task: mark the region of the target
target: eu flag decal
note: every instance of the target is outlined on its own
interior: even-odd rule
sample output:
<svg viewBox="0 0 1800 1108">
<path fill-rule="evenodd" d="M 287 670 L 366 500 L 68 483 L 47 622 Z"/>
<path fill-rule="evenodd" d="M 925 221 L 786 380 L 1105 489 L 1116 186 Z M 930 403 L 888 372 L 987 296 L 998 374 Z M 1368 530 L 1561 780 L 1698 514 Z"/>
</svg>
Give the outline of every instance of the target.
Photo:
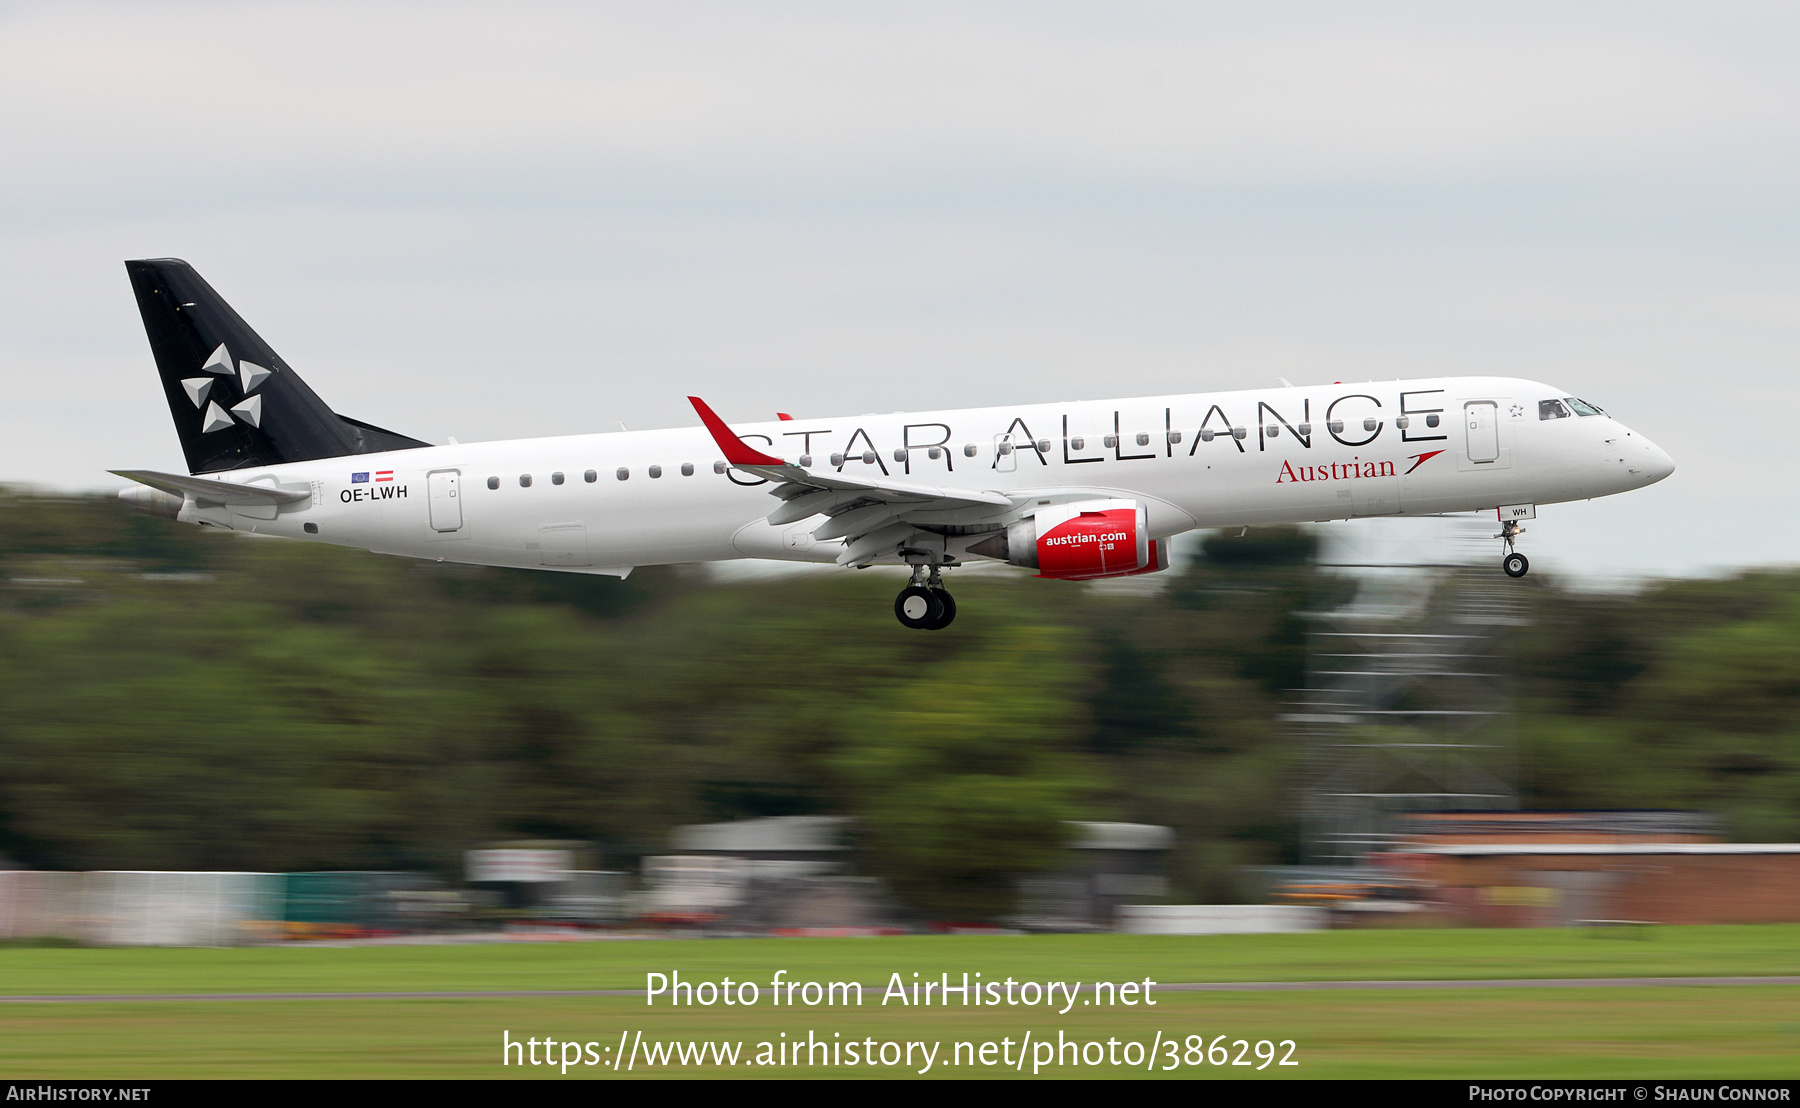
<svg viewBox="0 0 1800 1108">
<path fill-rule="evenodd" d="M 369 483 L 370 475 L 366 472 L 353 472 L 351 475 L 352 484 Z"/>
</svg>

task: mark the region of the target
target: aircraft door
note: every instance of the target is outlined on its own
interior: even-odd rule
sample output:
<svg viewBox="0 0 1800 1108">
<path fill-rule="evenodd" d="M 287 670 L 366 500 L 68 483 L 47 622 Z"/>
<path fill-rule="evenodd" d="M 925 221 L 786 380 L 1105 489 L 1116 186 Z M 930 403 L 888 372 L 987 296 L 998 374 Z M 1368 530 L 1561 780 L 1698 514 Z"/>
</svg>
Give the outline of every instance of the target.
<svg viewBox="0 0 1800 1108">
<path fill-rule="evenodd" d="M 1465 403 L 1465 421 L 1467 448 L 1469 460 L 1474 463 L 1491 463 L 1497 461 L 1500 455 L 1497 404 L 1491 401 Z"/>
<path fill-rule="evenodd" d="M 444 470 L 428 473 L 428 498 L 430 523 L 434 531 L 444 533 L 460 530 L 463 523 L 460 496 L 460 470 Z"/>
</svg>

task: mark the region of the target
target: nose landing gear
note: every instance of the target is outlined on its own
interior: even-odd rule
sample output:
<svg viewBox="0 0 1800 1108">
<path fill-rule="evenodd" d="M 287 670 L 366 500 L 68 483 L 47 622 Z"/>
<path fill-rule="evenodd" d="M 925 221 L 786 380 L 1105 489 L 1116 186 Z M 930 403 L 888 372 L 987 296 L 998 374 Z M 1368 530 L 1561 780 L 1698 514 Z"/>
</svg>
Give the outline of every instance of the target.
<svg viewBox="0 0 1800 1108">
<path fill-rule="evenodd" d="M 1501 522 L 1502 532 L 1494 537 L 1503 539 L 1506 549 L 1502 562 L 1503 571 L 1511 578 L 1522 578 L 1527 574 L 1529 567 L 1529 560 L 1514 549 L 1517 537 L 1525 531 L 1516 520 L 1506 520 Z"/>
<path fill-rule="evenodd" d="M 939 566 L 914 565 L 911 583 L 899 593 L 895 603 L 895 614 L 902 625 L 912 629 L 938 630 L 949 626 L 956 616 L 956 602 L 944 587 Z"/>
</svg>

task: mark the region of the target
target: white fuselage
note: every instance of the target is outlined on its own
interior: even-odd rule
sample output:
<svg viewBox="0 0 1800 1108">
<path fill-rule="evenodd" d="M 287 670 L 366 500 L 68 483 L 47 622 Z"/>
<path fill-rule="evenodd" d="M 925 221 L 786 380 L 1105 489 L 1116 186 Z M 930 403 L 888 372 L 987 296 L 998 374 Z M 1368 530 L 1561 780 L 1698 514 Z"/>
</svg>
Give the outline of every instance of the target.
<svg viewBox="0 0 1800 1108">
<path fill-rule="evenodd" d="M 1509 378 L 1445 378 L 785 421 L 732 425 L 751 446 L 812 469 L 1000 492 L 1014 498 L 1013 519 L 1039 504 L 1092 496 L 1140 500 L 1154 538 L 1196 528 L 1454 512 L 1595 498 L 1652 484 L 1674 469 L 1667 453 L 1606 415 L 1540 418 L 1540 403 L 1568 395 L 1541 383 Z M 180 519 L 441 561 L 622 575 L 634 566 L 746 558 L 832 562 L 843 545 L 811 538 L 822 517 L 778 527 L 764 520 L 781 503 L 767 495 L 767 482 L 727 467 L 707 430 L 696 427 L 439 446 L 212 474 L 228 481 L 312 490 L 310 499 L 277 507 L 206 507 L 189 498 Z M 945 532 L 994 527 L 992 512 L 981 519 L 943 518 Z"/>
</svg>

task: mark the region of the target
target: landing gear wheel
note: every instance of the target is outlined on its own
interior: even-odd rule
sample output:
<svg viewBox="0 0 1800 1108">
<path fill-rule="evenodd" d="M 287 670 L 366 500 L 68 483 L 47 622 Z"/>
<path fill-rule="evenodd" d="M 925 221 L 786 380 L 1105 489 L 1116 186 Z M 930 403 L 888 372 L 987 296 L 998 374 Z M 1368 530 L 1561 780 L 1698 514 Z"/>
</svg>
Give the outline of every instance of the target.
<svg viewBox="0 0 1800 1108">
<path fill-rule="evenodd" d="M 934 591 L 941 608 L 939 617 L 928 629 L 936 630 L 946 628 L 954 621 L 957 611 L 956 603 L 951 594 L 941 588 Z"/>
<path fill-rule="evenodd" d="M 1516 520 L 1502 520 L 1502 531 L 1494 537 L 1502 540 L 1506 551 L 1502 560 L 1503 571 L 1510 577 L 1517 579 L 1525 576 L 1530 564 L 1525 556 L 1516 552 L 1515 545 L 1518 537 L 1525 532 Z"/>
<path fill-rule="evenodd" d="M 903 625 L 911 629 L 935 629 L 946 608 L 941 599 L 942 593 L 919 585 L 911 585 L 901 591 L 895 602 L 895 615 Z"/>
</svg>

